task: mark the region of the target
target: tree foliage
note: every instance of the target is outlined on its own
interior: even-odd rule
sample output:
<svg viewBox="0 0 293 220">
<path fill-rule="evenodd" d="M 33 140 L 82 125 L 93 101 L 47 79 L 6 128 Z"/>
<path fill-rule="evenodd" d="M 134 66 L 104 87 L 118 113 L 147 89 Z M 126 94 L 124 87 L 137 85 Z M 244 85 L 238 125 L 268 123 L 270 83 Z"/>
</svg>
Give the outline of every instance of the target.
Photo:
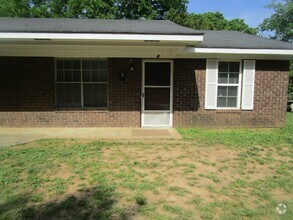
<svg viewBox="0 0 293 220">
<path fill-rule="evenodd" d="M 271 38 L 280 40 L 285 41 L 292 42 L 293 40 L 293 1 L 291 0 L 282 0 L 282 2 L 276 2 L 276 0 L 272 0 L 272 3 L 267 6 L 269 8 L 274 10 L 274 14 L 269 18 L 266 18 L 263 22 L 259 27 L 260 31 L 270 31 L 274 33 L 271 37 Z"/>
<path fill-rule="evenodd" d="M 117 11 L 115 14 L 117 15 L 114 17 L 121 19 L 137 19 L 141 17 L 143 17 L 147 19 L 153 19 L 155 16 L 155 11 L 153 10 L 151 1 L 145 0 L 119 0 L 121 1 L 117 1 Z"/>
<path fill-rule="evenodd" d="M 0 0 L 0 17 L 37 17 L 56 18 L 60 17 L 73 18 L 105 18 L 128 19 L 137 19 L 141 17 L 144 17 L 148 19 L 165 19 L 170 10 L 176 10 L 177 14 L 186 12 L 186 6 L 189 0 L 115 0 Z"/>
<path fill-rule="evenodd" d="M 221 30 L 238 31 L 250 34 L 256 34 L 257 30 L 254 28 L 249 27 L 244 21 L 243 19 L 239 19 L 227 20 L 222 13 L 218 12 L 206 12 L 208 13 L 198 14 L 192 13 L 188 15 L 182 23 L 184 25 L 191 28 L 199 30 Z"/>
<path fill-rule="evenodd" d="M 0 0 L 0 16 L 3 17 L 30 17 L 29 4 L 30 3 L 26 0 Z"/>
<path fill-rule="evenodd" d="M 114 18 L 114 0 L 57 0 L 1 0 L 4 4 L 0 4 L 0 15 L 3 17 L 34 17 L 57 18 L 65 17 L 70 18 Z M 2 13 L 2 11 L 6 11 L 6 13 Z M 17 10 L 21 8 L 21 11 Z"/>
<path fill-rule="evenodd" d="M 121 19 L 136 19 L 142 17 L 146 18 L 147 19 L 165 19 L 167 18 L 169 13 L 171 12 L 172 13 L 176 12 L 176 14 L 181 14 L 186 12 L 188 0 L 132 0 L 118 0 L 117 2 L 116 0 L 117 9 L 116 16 L 114 17 Z"/>
</svg>

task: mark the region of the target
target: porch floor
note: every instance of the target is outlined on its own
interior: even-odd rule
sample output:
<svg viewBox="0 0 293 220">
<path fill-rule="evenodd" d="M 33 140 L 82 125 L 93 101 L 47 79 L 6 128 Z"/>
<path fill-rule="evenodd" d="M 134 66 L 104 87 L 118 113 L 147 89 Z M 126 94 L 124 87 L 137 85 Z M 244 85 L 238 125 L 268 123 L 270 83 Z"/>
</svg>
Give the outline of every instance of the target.
<svg viewBox="0 0 293 220">
<path fill-rule="evenodd" d="M 60 138 L 90 139 L 139 139 L 160 138 L 177 139 L 182 138 L 175 128 L 161 129 L 127 128 L 6 128 L 2 127 L 0 130 L 0 147 L 6 146 L 10 146 L 29 142 L 41 139 Z"/>
</svg>

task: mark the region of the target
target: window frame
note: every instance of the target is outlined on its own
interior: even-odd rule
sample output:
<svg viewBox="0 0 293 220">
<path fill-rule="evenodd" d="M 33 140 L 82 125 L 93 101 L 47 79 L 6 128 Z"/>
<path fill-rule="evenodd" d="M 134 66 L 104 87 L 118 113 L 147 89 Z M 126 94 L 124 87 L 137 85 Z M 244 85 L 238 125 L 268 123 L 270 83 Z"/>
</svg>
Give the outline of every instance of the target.
<svg viewBox="0 0 293 220">
<path fill-rule="evenodd" d="M 243 72 L 242 64 L 242 60 L 218 60 L 217 76 L 216 91 L 216 101 L 217 101 L 216 105 L 216 109 L 219 110 L 239 110 L 241 105 L 241 101 L 242 81 L 242 70 Z M 227 83 L 219 83 L 219 73 L 220 75 L 219 67 L 221 62 L 238 62 L 239 64 L 239 77 L 238 84 L 229 84 L 229 82 Z M 237 99 L 236 103 L 237 103 L 236 107 L 218 107 L 218 88 L 222 86 L 223 87 L 237 87 Z"/>
<path fill-rule="evenodd" d="M 108 83 L 109 79 L 109 75 L 108 58 L 65 58 L 59 57 L 54 59 L 55 79 L 55 83 L 54 81 L 55 87 L 55 108 L 62 110 L 70 109 L 74 110 L 78 110 L 80 109 L 84 110 L 88 109 L 107 110 L 109 106 L 109 88 Z M 58 106 L 57 95 L 57 84 L 80 84 L 81 92 L 81 103 L 80 107 L 60 107 Z M 84 82 L 83 80 L 83 76 L 82 72 L 83 70 L 82 65 L 82 61 L 84 61 L 85 60 L 106 60 L 107 62 L 107 81 L 105 82 Z M 107 91 L 106 97 L 107 95 L 106 102 L 107 102 L 105 107 L 85 107 L 84 104 L 84 90 L 83 88 L 84 84 L 101 84 L 105 85 L 106 83 Z M 69 60 L 71 61 L 76 60 L 80 61 L 80 81 L 75 81 L 69 82 L 67 81 L 61 82 L 57 80 L 57 61 L 59 60 Z"/>
</svg>

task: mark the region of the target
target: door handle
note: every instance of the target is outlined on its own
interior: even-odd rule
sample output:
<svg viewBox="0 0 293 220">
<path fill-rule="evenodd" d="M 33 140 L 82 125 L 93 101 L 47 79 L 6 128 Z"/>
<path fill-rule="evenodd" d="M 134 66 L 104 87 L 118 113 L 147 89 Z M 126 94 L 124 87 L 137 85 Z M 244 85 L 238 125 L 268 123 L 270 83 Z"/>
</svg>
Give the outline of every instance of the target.
<svg viewBox="0 0 293 220">
<path fill-rule="evenodd" d="M 145 93 L 141 93 L 141 99 L 143 99 L 145 95 L 143 94 Z"/>
</svg>

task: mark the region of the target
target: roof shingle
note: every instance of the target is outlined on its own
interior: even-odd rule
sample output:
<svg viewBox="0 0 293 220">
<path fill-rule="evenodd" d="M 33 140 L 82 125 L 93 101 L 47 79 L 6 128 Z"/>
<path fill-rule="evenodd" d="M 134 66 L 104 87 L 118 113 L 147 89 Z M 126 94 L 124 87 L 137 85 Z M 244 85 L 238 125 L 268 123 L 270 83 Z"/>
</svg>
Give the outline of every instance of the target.
<svg viewBox="0 0 293 220">
<path fill-rule="evenodd" d="M 248 34 L 235 31 L 204 31 L 204 41 L 198 44 L 197 47 L 206 48 L 224 48 L 245 49 L 293 49 L 293 43 L 289 43 L 276 40 L 269 39 Z"/>
<path fill-rule="evenodd" d="M 178 25 L 170 21 L 166 20 L 127 20 L 93 19 L 80 19 L 58 18 L 0 18 L 0 32 L 16 32 L 43 33 L 92 33 L 127 34 L 150 34 L 183 35 L 201 35 L 204 33 L 202 31 L 198 31 Z"/>
<path fill-rule="evenodd" d="M 35 33 L 80 33 L 129 34 L 179 35 L 204 35 L 204 41 L 195 46 L 202 48 L 223 48 L 246 49 L 286 49 L 290 50 L 293 49 L 293 43 L 288 43 L 275 40 L 271 40 L 256 36 L 234 31 L 208 31 L 194 30 L 190 28 L 184 27 L 167 20 L 119 20 L 97 19 L 80 19 L 58 18 L 0 18 L 0 32 Z"/>
</svg>

